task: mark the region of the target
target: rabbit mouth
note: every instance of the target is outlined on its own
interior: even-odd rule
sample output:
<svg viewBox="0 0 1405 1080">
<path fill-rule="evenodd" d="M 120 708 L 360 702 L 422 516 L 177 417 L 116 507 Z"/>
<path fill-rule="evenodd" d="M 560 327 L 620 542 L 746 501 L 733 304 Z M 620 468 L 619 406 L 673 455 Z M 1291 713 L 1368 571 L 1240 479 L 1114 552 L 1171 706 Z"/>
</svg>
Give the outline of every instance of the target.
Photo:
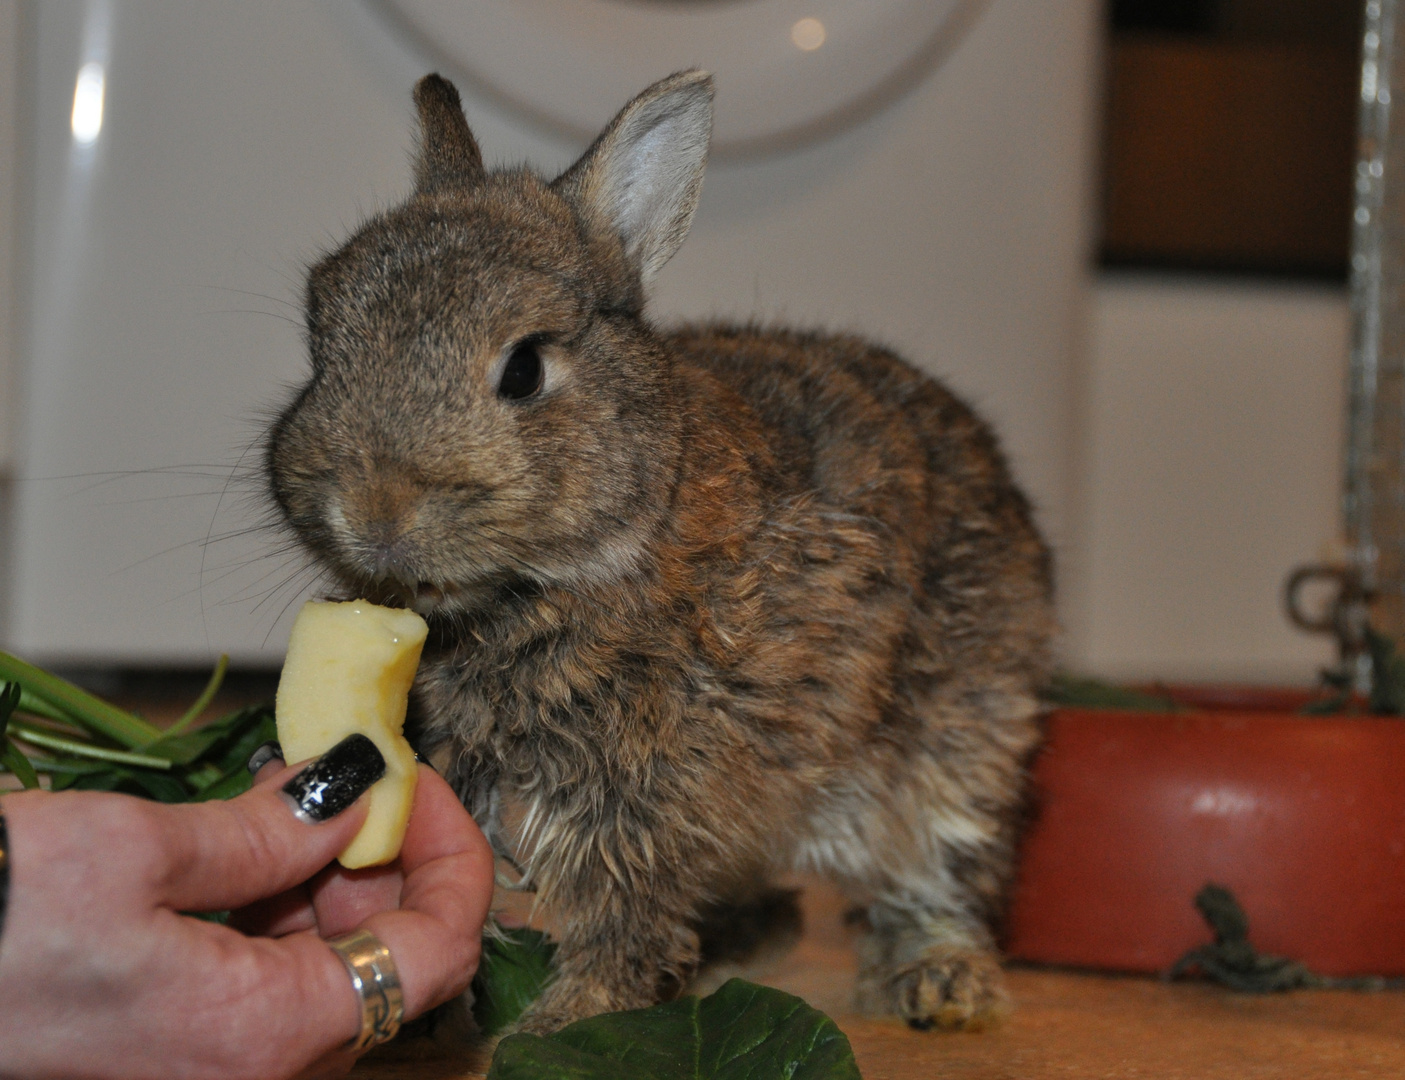
<svg viewBox="0 0 1405 1080">
<path fill-rule="evenodd" d="M 422 616 L 427 616 L 445 604 L 449 597 L 449 593 L 446 589 L 427 581 L 418 581 L 413 588 L 413 596 L 408 606 Z"/>
<path fill-rule="evenodd" d="M 421 615 L 426 616 L 444 606 L 454 591 L 451 586 L 442 586 L 426 580 L 406 581 L 387 576 L 364 579 L 359 591 L 366 599 L 383 606 L 410 609 Z"/>
</svg>

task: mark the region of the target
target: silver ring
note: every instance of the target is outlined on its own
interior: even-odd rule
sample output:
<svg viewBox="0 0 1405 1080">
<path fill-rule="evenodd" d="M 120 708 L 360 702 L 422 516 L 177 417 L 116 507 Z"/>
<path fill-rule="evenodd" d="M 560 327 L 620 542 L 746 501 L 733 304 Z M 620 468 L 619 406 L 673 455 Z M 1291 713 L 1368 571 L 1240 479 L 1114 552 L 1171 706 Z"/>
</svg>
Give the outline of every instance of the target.
<svg viewBox="0 0 1405 1080">
<path fill-rule="evenodd" d="M 404 1016 L 403 996 L 398 974 L 389 950 L 376 936 L 362 928 L 350 933 L 327 940 L 327 944 L 336 952 L 346 967 L 361 1003 L 361 1032 L 346 1045 L 352 1052 L 359 1053 L 393 1038 L 400 1028 Z"/>
</svg>

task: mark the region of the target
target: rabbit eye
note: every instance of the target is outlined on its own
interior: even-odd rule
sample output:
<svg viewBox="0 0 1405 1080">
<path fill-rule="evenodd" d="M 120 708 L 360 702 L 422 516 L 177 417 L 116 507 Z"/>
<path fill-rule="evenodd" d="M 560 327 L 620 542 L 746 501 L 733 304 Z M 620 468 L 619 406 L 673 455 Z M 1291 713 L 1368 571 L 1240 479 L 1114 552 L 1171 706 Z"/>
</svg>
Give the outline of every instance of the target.
<svg viewBox="0 0 1405 1080">
<path fill-rule="evenodd" d="M 543 379 L 543 364 L 537 342 L 528 338 L 515 345 L 505 364 L 498 389 L 499 396 L 512 400 L 519 400 L 532 396 L 540 389 Z"/>
</svg>

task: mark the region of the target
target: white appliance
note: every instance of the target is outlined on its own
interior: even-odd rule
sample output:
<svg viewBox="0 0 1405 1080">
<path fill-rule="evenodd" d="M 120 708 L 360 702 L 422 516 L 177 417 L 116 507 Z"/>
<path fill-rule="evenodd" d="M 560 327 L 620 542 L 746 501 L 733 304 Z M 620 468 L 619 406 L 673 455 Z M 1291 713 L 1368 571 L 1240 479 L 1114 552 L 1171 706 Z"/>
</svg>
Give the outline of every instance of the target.
<svg viewBox="0 0 1405 1080">
<path fill-rule="evenodd" d="M 0 8 L 0 56 L 18 55 L 17 92 L 0 101 L 16 117 L 13 306 L 7 497 L 9 529 L 4 645 L 42 662 L 200 665 L 226 650 L 240 663 L 275 664 L 285 644 L 287 612 L 308 580 L 276 534 L 258 531 L 260 427 L 304 372 L 298 309 L 303 267 L 369 213 L 408 192 L 413 80 L 434 67 L 459 80 L 470 120 L 488 159 L 561 169 L 625 99 L 654 78 L 693 61 L 719 73 L 719 147 L 690 239 L 657 281 L 655 317 L 758 318 L 858 331 L 887 342 L 955 386 L 994 420 L 1051 536 L 1064 536 L 1071 483 L 1076 345 L 1086 274 L 1099 6 L 1094 0 L 850 0 L 371 2 L 367 0 L 252 0 L 215 4 L 170 0 L 36 0 Z"/>
</svg>

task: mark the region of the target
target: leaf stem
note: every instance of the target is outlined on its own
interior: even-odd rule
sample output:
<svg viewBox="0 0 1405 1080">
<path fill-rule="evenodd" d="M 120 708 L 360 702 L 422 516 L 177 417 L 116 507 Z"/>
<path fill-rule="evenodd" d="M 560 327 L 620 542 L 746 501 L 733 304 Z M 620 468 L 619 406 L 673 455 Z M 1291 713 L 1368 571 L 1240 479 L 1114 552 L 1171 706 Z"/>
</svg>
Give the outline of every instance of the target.
<svg viewBox="0 0 1405 1080">
<path fill-rule="evenodd" d="M 12 721 L 9 727 L 10 735 L 27 743 L 75 756 L 121 764 L 164 770 L 169 770 L 173 764 L 167 759 L 143 754 L 105 748 L 57 736 L 17 721 Z"/>
<path fill-rule="evenodd" d="M 70 725 L 76 724 L 69 713 L 51 704 L 45 700 L 22 688 L 20 703 L 15 711 Z"/>
<path fill-rule="evenodd" d="M 107 767 L 102 764 L 95 762 L 77 762 L 70 759 L 59 759 L 35 756 L 28 759 L 37 773 L 85 775 L 103 771 Z"/>
<path fill-rule="evenodd" d="M 143 747 L 162 737 L 161 730 L 136 716 L 99 699 L 67 681 L 22 661 L 9 654 L 0 652 L 0 679 L 19 682 L 29 694 L 64 711 L 68 720 L 78 723 L 132 749 Z"/>
<path fill-rule="evenodd" d="M 229 656 L 222 653 L 207 684 L 197 699 L 184 714 L 165 730 L 162 738 L 180 734 L 207 709 L 223 682 L 229 663 Z"/>
</svg>

